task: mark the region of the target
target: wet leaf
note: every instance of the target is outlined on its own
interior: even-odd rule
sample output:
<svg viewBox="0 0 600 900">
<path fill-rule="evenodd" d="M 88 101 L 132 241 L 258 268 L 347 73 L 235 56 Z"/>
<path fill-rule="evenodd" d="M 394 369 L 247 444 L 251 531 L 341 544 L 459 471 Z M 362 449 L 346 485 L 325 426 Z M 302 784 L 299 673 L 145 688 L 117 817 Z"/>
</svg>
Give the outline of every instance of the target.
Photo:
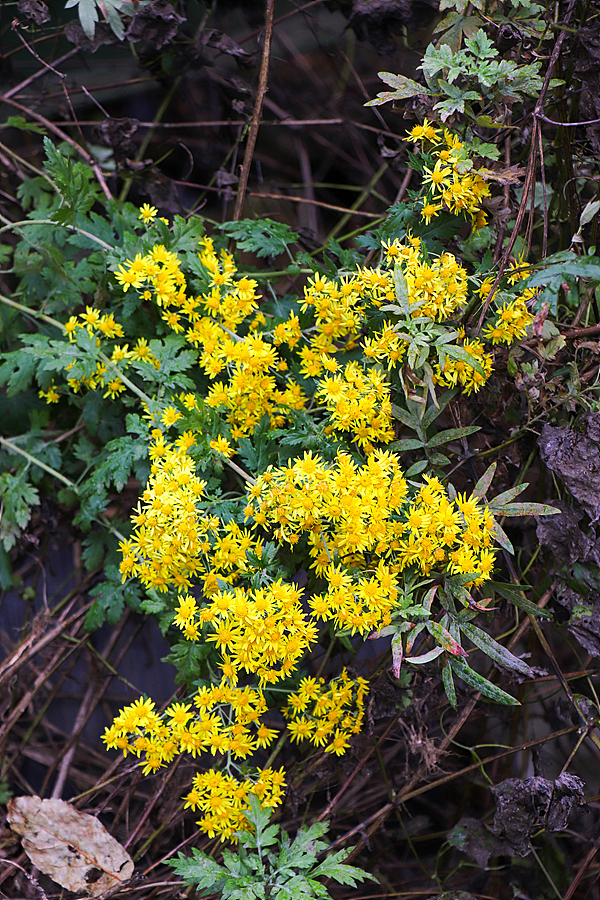
<svg viewBox="0 0 600 900">
<path fill-rule="evenodd" d="M 539 607 L 535 604 L 525 599 L 520 592 L 511 586 L 493 582 L 488 582 L 495 592 L 511 603 L 529 614 L 548 619 L 553 619 L 552 613 L 545 609 Z"/>
<path fill-rule="evenodd" d="M 600 453 L 598 444 L 600 443 L 600 413 L 588 413 L 583 423 L 585 431 L 572 429 L 567 426 L 557 427 L 545 425 L 538 441 L 542 459 L 547 466 L 560 477 L 568 491 L 577 499 L 590 518 L 594 519 L 600 510 Z"/>
<path fill-rule="evenodd" d="M 82 813 L 65 801 L 23 796 L 12 799 L 9 803 L 7 817 L 13 831 L 20 835 L 23 848 L 31 861 L 37 868 L 67 890 L 74 892 L 85 892 L 86 896 L 96 897 L 109 890 L 121 887 L 134 873 L 134 865 L 130 856 L 94 816 Z"/>
<path fill-rule="evenodd" d="M 441 647 L 436 647 L 431 650 L 417 657 L 407 657 L 406 661 L 411 664 L 422 665 L 430 663 L 440 656 L 445 650 Z"/>
<path fill-rule="evenodd" d="M 486 868 L 490 857 L 506 853 L 507 849 L 503 842 L 499 840 L 497 836 L 487 829 L 484 824 L 473 818 L 467 817 L 461 819 L 458 823 L 448 834 L 447 839 L 450 845 L 463 852 L 473 858 L 481 868 Z"/>
</svg>

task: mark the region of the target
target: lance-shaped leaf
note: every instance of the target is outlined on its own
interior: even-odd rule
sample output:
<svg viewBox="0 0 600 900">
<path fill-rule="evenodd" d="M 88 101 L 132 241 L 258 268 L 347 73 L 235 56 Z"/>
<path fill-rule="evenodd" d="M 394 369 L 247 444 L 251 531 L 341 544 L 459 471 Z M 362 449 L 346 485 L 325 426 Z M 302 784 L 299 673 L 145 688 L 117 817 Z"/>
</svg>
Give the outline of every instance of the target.
<svg viewBox="0 0 600 900">
<path fill-rule="evenodd" d="M 411 312 L 410 304 L 407 285 L 401 267 L 397 265 L 394 270 L 394 276 L 395 294 L 397 302 L 405 316 L 409 317 Z"/>
<path fill-rule="evenodd" d="M 490 510 L 494 513 L 509 517 L 522 516 L 538 516 L 555 515 L 560 514 L 561 510 L 550 505 L 533 502 L 527 502 L 507 503 L 498 508 L 493 501 L 490 504 Z"/>
<path fill-rule="evenodd" d="M 392 403 L 391 408 L 392 415 L 408 427 L 416 431 L 419 429 L 420 424 L 419 420 L 408 411 L 397 405 Z"/>
<path fill-rule="evenodd" d="M 519 590 L 512 586 L 494 582 L 487 583 L 493 588 L 495 592 L 505 599 L 525 612 L 529 614 L 548 619 L 554 619 L 553 614 L 547 610 L 540 607 L 526 599 Z"/>
<path fill-rule="evenodd" d="M 498 522 L 494 522 L 494 538 L 497 543 L 510 554 L 514 556 L 514 548 L 510 540 Z"/>
<path fill-rule="evenodd" d="M 424 629 L 424 623 L 420 623 L 413 628 L 408 637 L 406 643 L 406 653 L 408 654 L 411 652 L 416 640 L 419 635 Z"/>
<path fill-rule="evenodd" d="M 486 697 L 500 704 L 513 706 L 520 705 L 519 701 L 487 680 L 472 669 L 460 658 L 453 656 L 449 656 L 448 660 L 454 672 L 468 684 L 478 690 Z"/>
<path fill-rule="evenodd" d="M 392 640 L 391 644 L 392 654 L 392 660 L 394 676 L 399 680 L 403 656 L 402 633 L 397 633 Z"/>
<path fill-rule="evenodd" d="M 455 345 L 445 345 L 444 349 L 447 356 L 453 359 L 457 359 L 465 363 L 475 370 L 484 378 L 485 374 L 481 365 L 477 359 L 462 348 Z"/>
<path fill-rule="evenodd" d="M 462 656 L 466 658 L 467 654 L 457 641 L 453 638 L 449 631 L 440 624 L 434 621 L 429 621 L 424 624 L 428 631 L 440 645 L 442 649 L 454 656 Z"/>
<path fill-rule="evenodd" d="M 514 655 L 482 630 L 472 624 L 465 622 L 460 622 L 459 626 L 461 631 L 480 649 L 494 662 L 500 665 L 518 672 L 527 677 L 532 677 L 534 673 L 528 664 Z"/>
<path fill-rule="evenodd" d="M 397 453 L 405 452 L 410 450 L 423 449 L 425 446 L 424 442 L 417 439 L 405 438 L 394 442 L 386 448 Z"/>
<path fill-rule="evenodd" d="M 486 494 L 491 484 L 496 470 L 497 464 L 495 461 L 488 468 L 478 481 L 472 493 L 472 496 L 479 499 L 483 498 Z"/>
<path fill-rule="evenodd" d="M 406 660 L 408 663 L 420 665 L 428 664 L 436 659 L 444 652 L 443 648 L 438 646 L 427 652 L 417 657 L 407 657 Z"/>
<path fill-rule="evenodd" d="M 427 447 L 430 448 L 437 446 L 456 440 L 474 433 L 480 430 L 480 426 L 466 426 L 464 427 L 443 430 L 433 437 L 427 442 Z"/>
<path fill-rule="evenodd" d="M 398 628 L 396 625 L 390 625 L 380 629 L 382 630 L 372 632 L 368 637 L 369 640 L 374 640 L 394 634 L 397 632 Z"/>
<path fill-rule="evenodd" d="M 455 685 L 454 686 L 453 672 L 450 665 L 447 661 L 443 668 L 442 675 L 444 688 L 448 701 L 455 710 L 457 705 Z"/>
<path fill-rule="evenodd" d="M 497 509 L 501 508 L 503 504 L 507 503 L 511 501 L 528 487 L 530 483 L 522 483 L 510 489 L 495 496 L 489 505 Z"/>
</svg>

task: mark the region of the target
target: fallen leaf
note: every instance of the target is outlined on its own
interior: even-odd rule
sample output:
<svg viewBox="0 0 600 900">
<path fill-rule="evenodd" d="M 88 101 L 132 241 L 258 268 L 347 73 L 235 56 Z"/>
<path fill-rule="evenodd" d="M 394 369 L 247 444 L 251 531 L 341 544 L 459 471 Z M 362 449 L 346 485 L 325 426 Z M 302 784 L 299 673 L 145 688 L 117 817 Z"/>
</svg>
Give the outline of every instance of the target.
<svg viewBox="0 0 600 900">
<path fill-rule="evenodd" d="M 66 801 L 23 796 L 12 799 L 9 803 L 7 817 L 13 831 L 20 835 L 23 848 L 31 861 L 37 868 L 67 890 L 74 892 L 85 892 L 88 896 L 95 897 L 120 886 L 132 876 L 135 866 L 128 853 L 106 830 L 99 820 L 91 815 L 80 812 Z"/>
<path fill-rule="evenodd" d="M 542 829 L 552 832 L 564 830 L 567 826 L 569 815 L 573 807 L 584 805 L 584 782 L 577 777 L 564 773 L 554 782 L 538 776 L 525 779 L 507 779 L 491 789 L 497 804 L 493 828 L 494 833 L 505 842 L 515 855 L 523 857 L 527 856 L 531 850 L 530 836 Z"/>
</svg>

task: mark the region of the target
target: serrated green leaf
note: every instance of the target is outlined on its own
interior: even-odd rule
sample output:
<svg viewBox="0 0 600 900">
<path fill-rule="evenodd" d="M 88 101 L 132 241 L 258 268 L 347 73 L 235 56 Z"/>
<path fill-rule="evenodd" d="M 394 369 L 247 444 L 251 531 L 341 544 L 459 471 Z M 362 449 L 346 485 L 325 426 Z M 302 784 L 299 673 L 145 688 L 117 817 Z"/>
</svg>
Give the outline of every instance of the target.
<svg viewBox="0 0 600 900">
<path fill-rule="evenodd" d="M 287 246 L 298 240 L 298 234 L 285 224 L 276 222 L 268 218 L 257 220 L 246 219 L 236 222 L 228 222 L 218 226 L 223 231 L 234 239 L 239 249 L 256 253 L 260 257 L 277 256 L 284 252 Z"/>
<path fill-rule="evenodd" d="M 46 134 L 46 129 L 38 124 L 32 122 L 28 122 L 23 116 L 9 116 L 6 121 L 0 127 L 11 127 L 23 131 L 31 131 L 40 134 Z"/>
<path fill-rule="evenodd" d="M 467 665 L 463 660 L 453 656 L 449 656 L 448 661 L 455 673 L 470 686 L 475 688 L 482 693 L 482 695 L 500 704 L 514 706 L 521 705 L 519 701 L 480 675 Z"/>
</svg>

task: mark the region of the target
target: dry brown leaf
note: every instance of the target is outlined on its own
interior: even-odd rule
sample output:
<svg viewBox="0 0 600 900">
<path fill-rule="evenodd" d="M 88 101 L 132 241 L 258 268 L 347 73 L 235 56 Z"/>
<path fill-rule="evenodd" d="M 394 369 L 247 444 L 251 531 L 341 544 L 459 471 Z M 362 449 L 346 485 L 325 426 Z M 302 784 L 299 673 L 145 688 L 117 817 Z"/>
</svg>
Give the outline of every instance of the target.
<svg viewBox="0 0 600 900">
<path fill-rule="evenodd" d="M 86 892 L 88 896 L 95 897 L 120 886 L 133 875 L 134 864 L 130 856 L 94 816 L 82 813 L 65 801 L 23 796 L 11 800 L 8 807 L 8 819 L 12 829 L 21 836 L 23 848 L 31 861 L 39 870 L 50 877 L 58 884 L 72 892 Z"/>
</svg>

